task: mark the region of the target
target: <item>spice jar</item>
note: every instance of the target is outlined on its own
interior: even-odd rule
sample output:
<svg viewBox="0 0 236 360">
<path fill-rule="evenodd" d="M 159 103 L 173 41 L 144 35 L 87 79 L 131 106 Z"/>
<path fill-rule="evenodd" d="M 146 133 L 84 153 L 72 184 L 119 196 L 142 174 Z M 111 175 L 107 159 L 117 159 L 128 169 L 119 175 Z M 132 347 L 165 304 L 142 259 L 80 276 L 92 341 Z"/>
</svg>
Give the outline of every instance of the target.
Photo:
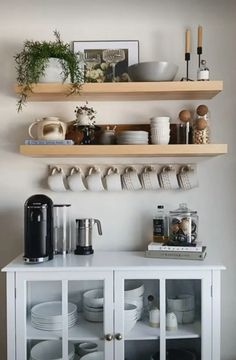
<svg viewBox="0 0 236 360">
<path fill-rule="evenodd" d="M 197 115 L 193 125 L 193 143 L 196 144 L 209 144 L 210 142 L 210 135 L 209 120 L 209 116 L 208 107 L 205 105 L 199 105 L 196 111 Z"/>
<path fill-rule="evenodd" d="M 197 211 L 193 211 L 188 208 L 186 203 L 182 203 L 177 210 L 169 212 L 169 239 L 166 245 L 173 246 L 195 246 L 197 241 L 198 227 L 198 218 Z"/>
</svg>

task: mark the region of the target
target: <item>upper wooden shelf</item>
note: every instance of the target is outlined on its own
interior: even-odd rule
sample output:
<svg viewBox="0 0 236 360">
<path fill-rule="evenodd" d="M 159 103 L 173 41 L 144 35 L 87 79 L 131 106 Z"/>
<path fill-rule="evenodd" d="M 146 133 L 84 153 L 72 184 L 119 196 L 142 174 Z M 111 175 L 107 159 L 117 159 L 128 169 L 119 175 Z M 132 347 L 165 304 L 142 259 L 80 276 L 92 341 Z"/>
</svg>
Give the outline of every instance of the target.
<svg viewBox="0 0 236 360">
<path fill-rule="evenodd" d="M 27 156 L 44 157 L 97 157 L 116 157 L 120 156 L 125 157 L 159 157 L 170 156 L 168 157 L 177 156 L 186 157 L 199 156 L 197 157 L 206 156 L 213 156 L 227 154 L 227 146 L 226 144 L 190 145 L 182 145 L 176 145 L 20 145 L 20 153 Z"/>
<path fill-rule="evenodd" d="M 175 81 L 171 82 L 139 82 L 117 83 L 86 83 L 82 85 L 80 94 L 68 95 L 72 86 L 67 83 L 63 84 L 59 83 L 41 83 L 33 85 L 33 93 L 29 93 L 29 101 L 59 101 L 92 100 L 96 101 L 105 100 L 176 100 L 183 100 L 211 99 L 223 90 L 223 81 Z M 19 85 L 15 85 L 15 92 L 19 94 L 20 87 Z"/>
</svg>

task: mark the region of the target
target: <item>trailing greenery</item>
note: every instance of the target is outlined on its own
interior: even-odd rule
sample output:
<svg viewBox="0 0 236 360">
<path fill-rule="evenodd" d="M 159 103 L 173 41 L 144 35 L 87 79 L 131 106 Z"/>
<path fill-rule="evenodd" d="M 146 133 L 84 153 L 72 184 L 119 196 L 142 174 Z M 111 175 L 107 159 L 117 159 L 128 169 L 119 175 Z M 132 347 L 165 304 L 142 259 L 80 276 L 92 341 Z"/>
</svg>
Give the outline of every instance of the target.
<svg viewBox="0 0 236 360">
<path fill-rule="evenodd" d="M 16 63 L 17 81 L 21 88 L 20 95 L 17 105 L 18 112 L 22 110 L 22 106 L 26 103 L 29 92 L 32 92 L 32 85 L 39 82 L 40 77 L 45 75 L 45 72 L 50 58 L 54 58 L 58 59 L 62 67 L 61 77 L 63 82 L 69 77 L 70 81 L 72 84 L 70 94 L 79 92 L 80 88 L 80 84 L 83 78 L 83 71 L 80 66 L 80 61 L 78 55 L 73 52 L 70 48 L 70 44 L 62 42 L 60 36 L 59 32 L 55 30 L 54 33 L 56 40 L 48 42 L 30 41 L 29 40 L 25 41 L 24 46 L 21 52 L 17 53 L 14 57 Z"/>
</svg>

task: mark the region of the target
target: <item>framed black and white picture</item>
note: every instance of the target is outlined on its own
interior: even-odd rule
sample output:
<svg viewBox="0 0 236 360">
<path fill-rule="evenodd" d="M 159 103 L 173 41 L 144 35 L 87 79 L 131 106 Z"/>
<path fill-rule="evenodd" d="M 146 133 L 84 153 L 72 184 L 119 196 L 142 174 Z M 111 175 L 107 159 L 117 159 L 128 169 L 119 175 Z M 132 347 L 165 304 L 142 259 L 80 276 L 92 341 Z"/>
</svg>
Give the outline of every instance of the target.
<svg viewBox="0 0 236 360">
<path fill-rule="evenodd" d="M 118 40 L 116 41 L 73 41 L 73 48 L 74 52 L 80 54 L 80 56 L 84 65 L 84 82 L 122 82 L 129 81 L 128 70 L 128 66 L 135 64 L 139 62 L 139 40 L 122 41 Z"/>
</svg>

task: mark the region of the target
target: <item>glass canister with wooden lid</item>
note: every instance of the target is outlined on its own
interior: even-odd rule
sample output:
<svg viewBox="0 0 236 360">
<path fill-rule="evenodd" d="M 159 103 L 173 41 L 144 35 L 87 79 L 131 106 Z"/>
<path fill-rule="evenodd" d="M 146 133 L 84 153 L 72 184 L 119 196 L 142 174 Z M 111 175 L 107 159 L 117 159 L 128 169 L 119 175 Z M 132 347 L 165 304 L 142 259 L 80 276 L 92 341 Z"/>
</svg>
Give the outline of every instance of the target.
<svg viewBox="0 0 236 360">
<path fill-rule="evenodd" d="M 178 209 L 169 212 L 169 237 L 167 245 L 172 246 L 195 246 L 197 243 L 198 237 L 197 239 L 198 233 L 198 216 L 197 211 L 193 211 L 188 208 L 186 203 L 181 203 Z"/>
<path fill-rule="evenodd" d="M 209 115 L 209 111 L 207 106 L 205 105 L 199 105 L 197 108 L 196 113 L 196 117 L 193 124 L 193 129 L 192 133 L 193 139 L 192 139 L 193 144 L 209 144 L 210 142 L 210 136 Z"/>
</svg>

